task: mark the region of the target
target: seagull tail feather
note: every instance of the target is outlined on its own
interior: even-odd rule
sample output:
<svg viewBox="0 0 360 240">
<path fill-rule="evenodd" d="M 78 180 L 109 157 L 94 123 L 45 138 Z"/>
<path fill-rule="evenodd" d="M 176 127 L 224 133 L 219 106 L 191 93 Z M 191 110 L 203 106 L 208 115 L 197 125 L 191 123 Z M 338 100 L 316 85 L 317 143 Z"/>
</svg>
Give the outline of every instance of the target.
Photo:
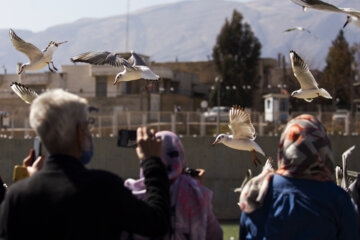
<svg viewBox="0 0 360 240">
<path fill-rule="evenodd" d="M 332 99 L 332 96 L 323 88 L 321 88 L 319 92 L 320 96 L 321 96 L 328 99 Z"/>
</svg>

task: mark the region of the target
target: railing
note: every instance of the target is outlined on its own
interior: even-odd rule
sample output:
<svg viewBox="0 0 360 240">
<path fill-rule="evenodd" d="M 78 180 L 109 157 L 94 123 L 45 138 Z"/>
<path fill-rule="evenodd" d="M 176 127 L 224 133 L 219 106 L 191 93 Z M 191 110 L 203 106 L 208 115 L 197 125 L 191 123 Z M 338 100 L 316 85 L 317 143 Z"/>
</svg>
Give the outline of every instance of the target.
<svg viewBox="0 0 360 240">
<path fill-rule="evenodd" d="M 119 129 L 135 129 L 139 126 L 147 126 L 153 128 L 157 131 L 164 130 L 169 130 L 184 136 L 212 136 L 216 135 L 217 125 L 217 116 L 208 119 L 202 112 L 182 112 L 150 111 L 131 111 L 119 110 L 110 115 L 104 115 L 100 113 L 90 113 L 90 117 L 95 118 L 95 124 L 92 129 L 92 132 L 95 137 L 116 137 Z M 342 118 L 333 120 L 334 112 L 324 112 L 320 113 L 316 112 L 310 113 L 309 113 L 321 120 L 326 128 L 329 135 L 358 135 L 360 132 L 360 116 L 358 113 L 352 122 L 349 114 Z M 29 126 L 28 119 L 20 118 L 10 115 L 7 119 L 3 118 L 0 119 L 0 138 L 27 138 L 36 136 Z M 280 121 L 268 122 L 264 121 L 264 113 L 251 111 L 251 116 L 252 122 L 255 128 L 257 136 L 279 136 L 286 124 L 286 120 Z M 220 132 L 225 133 L 229 132 L 227 116 L 220 117 Z M 289 119 L 303 113 L 293 113 L 287 118 Z"/>
</svg>

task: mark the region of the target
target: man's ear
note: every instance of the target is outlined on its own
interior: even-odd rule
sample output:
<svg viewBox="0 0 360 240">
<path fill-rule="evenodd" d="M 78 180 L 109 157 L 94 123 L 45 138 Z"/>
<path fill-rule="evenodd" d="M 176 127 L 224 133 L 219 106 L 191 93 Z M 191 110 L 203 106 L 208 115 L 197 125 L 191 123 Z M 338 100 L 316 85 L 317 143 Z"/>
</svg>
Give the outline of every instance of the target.
<svg viewBox="0 0 360 240">
<path fill-rule="evenodd" d="M 78 144 L 79 142 L 79 146 L 81 149 L 81 145 L 83 140 L 83 136 L 84 132 L 80 123 L 79 122 L 76 126 L 76 137 Z"/>
</svg>

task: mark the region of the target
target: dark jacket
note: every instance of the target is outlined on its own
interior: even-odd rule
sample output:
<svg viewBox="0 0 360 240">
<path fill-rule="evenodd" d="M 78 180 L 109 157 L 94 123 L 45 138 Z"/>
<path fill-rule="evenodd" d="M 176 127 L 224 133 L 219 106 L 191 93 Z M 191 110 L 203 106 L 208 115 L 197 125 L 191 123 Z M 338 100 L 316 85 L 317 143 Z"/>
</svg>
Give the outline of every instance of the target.
<svg viewBox="0 0 360 240">
<path fill-rule="evenodd" d="M 149 158 L 142 162 L 147 190 L 147 202 L 141 201 L 134 197 L 128 189 L 124 187 L 122 179 L 115 175 L 105 171 L 86 169 L 78 160 L 66 155 L 55 155 L 47 159 L 43 169 L 31 177 L 20 181 L 14 184 L 9 188 L 1 207 L 0 224 L 0 237 L 7 239 L 111 239 L 117 239 L 122 230 L 137 232 L 143 235 L 154 236 L 162 235 L 168 232 L 170 221 L 170 209 L 169 182 L 165 168 L 160 158 Z"/>
</svg>

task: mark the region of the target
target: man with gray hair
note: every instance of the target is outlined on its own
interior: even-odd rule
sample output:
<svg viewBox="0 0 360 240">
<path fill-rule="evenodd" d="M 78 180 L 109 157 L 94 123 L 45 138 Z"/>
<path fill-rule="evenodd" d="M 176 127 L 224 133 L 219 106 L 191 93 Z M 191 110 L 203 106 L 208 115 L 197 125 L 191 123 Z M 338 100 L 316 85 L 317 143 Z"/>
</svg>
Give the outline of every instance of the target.
<svg viewBox="0 0 360 240">
<path fill-rule="evenodd" d="M 32 103 L 30 111 L 30 125 L 40 137 L 49 154 L 42 169 L 31 176 L 14 184 L 9 188 L 1 207 L 0 220 L 0 238 L 7 239 L 118 239 L 122 230 L 138 233 L 145 236 L 154 237 L 162 236 L 168 232 L 170 227 L 170 209 L 169 182 L 166 170 L 161 160 L 161 139 L 156 139 L 154 130 L 149 131 L 145 128 L 137 128 L 137 153 L 144 171 L 147 194 L 146 201 L 137 200 L 124 186 L 122 179 L 115 175 L 105 171 L 85 169 L 84 165 L 90 161 L 93 153 L 93 146 L 91 134 L 88 128 L 88 105 L 86 100 L 70 93 L 57 89 L 43 93 Z"/>
</svg>

